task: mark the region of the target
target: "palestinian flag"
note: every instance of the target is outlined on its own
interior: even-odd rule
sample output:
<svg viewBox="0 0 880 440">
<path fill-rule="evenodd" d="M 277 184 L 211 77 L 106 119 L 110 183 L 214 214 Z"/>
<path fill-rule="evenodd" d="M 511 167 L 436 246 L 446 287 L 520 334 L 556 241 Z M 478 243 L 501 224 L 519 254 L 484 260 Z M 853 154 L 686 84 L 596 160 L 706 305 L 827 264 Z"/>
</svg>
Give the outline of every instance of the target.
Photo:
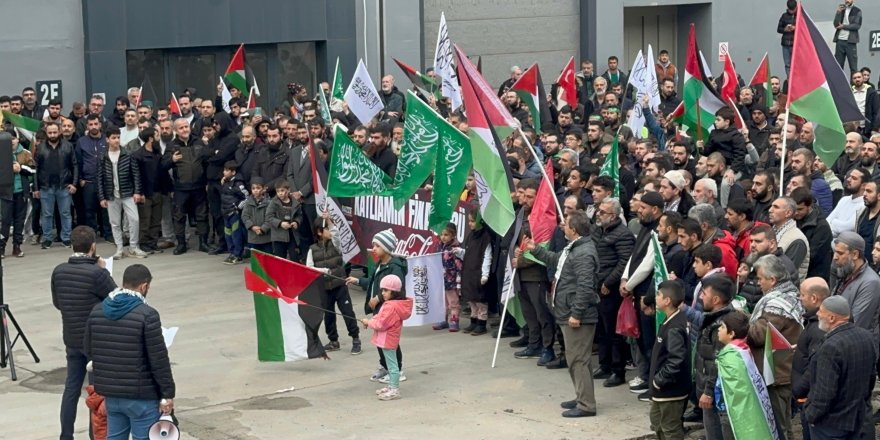
<svg viewBox="0 0 880 440">
<path fill-rule="evenodd" d="M 552 237 L 556 227 L 558 225 L 555 189 L 553 184 L 554 180 L 554 172 L 552 160 L 548 160 L 545 166 L 546 179 L 541 180 L 532 209 L 529 215 L 529 222 L 532 239 L 538 244 L 548 243 Z"/>
<path fill-rule="evenodd" d="M 717 94 L 709 82 L 696 41 L 695 26 L 691 23 L 690 28 L 683 86 L 683 107 L 685 111 L 679 122 L 687 126 L 695 133 L 698 140 L 704 140 L 704 133 L 711 131 L 713 127 L 715 114 L 718 110 L 726 105 Z"/>
<path fill-rule="evenodd" d="M 743 339 L 738 339 L 723 347 L 716 357 L 716 363 L 720 387 L 735 439 L 760 439 L 777 440 L 781 437 L 777 430 L 775 420 L 766 385 L 762 379 L 748 347 Z"/>
<path fill-rule="evenodd" d="M 798 3 L 789 82 L 788 104 L 790 112 L 812 122 L 815 128 L 814 152 L 826 163 L 834 163 L 842 152 L 846 141 L 843 123 L 865 120 L 856 104 L 850 87 L 849 80 L 835 59 L 819 31 L 800 3 Z"/>
<path fill-rule="evenodd" d="M 392 58 L 404 73 L 410 81 L 419 91 L 425 97 L 432 95 L 439 100 L 442 99 L 440 88 L 433 79 L 421 73 L 411 66 L 395 58 Z"/>
<path fill-rule="evenodd" d="M 34 139 L 34 135 L 41 128 L 41 122 L 38 120 L 12 113 L 8 111 L 2 111 L 3 118 L 0 118 L 0 123 L 4 120 L 9 122 L 16 128 L 20 135 L 31 141 Z"/>
<path fill-rule="evenodd" d="M 259 361 L 294 361 L 327 356 L 317 333 L 324 318 L 324 312 L 308 304 L 321 304 L 321 297 L 324 293 L 323 274 L 312 268 L 252 249 L 250 268 L 245 270 L 245 287 L 254 293 L 254 304 L 257 327 L 257 351 Z"/>
<path fill-rule="evenodd" d="M 578 103 L 576 83 L 574 58 L 572 56 L 560 74 L 556 82 L 558 86 L 557 91 L 557 108 L 561 108 L 567 105 L 573 108 L 577 107 Z"/>
<path fill-rule="evenodd" d="M 516 82 L 512 85 L 510 90 L 514 91 L 524 103 L 528 105 L 532 120 L 532 124 L 537 133 L 541 133 L 541 127 L 546 122 L 551 122 L 551 118 L 542 79 L 540 73 L 537 63 L 529 67 Z"/>
<path fill-rule="evenodd" d="M 654 256 L 653 265 L 653 279 L 655 286 L 655 292 L 659 289 L 659 285 L 663 282 L 668 280 L 669 278 L 668 272 L 664 258 L 663 252 L 659 242 L 658 234 L 652 230 L 651 235 L 651 244 Z M 662 324 L 667 318 L 666 314 L 662 311 L 655 308 L 655 331 L 659 331 L 659 329 Z"/>
<path fill-rule="evenodd" d="M 247 97 L 248 89 L 246 76 L 245 59 L 244 44 L 241 44 L 233 56 L 227 68 L 224 76 L 230 86 L 236 88 L 240 91 L 242 96 Z"/>
<path fill-rule="evenodd" d="M 613 140 L 611 149 L 606 157 L 604 162 L 600 170 L 600 176 L 609 176 L 614 180 L 615 184 L 612 196 L 619 199 L 620 198 L 619 157 L 619 138 L 615 135 Z"/>
<path fill-rule="evenodd" d="M 788 350 L 792 349 L 792 345 L 788 341 L 779 331 L 775 326 L 768 322 L 765 334 L 765 339 L 763 365 L 763 373 L 764 381 L 767 386 L 774 384 L 775 380 L 774 369 L 775 365 L 773 352 L 777 350 Z"/>
<path fill-rule="evenodd" d="M 459 47 L 455 46 L 456 55 L 460 61 L 457 65 L 459 80 L 462 81 L 461 76 L 467 74 L 471 84 L 471 89 L 476 96 L 485 113 L 488 123 L 494 130 L 499 138 L 505 139 L 521 126 L 519 121 L 511 115 L 507 108 L 500 100 L 492 86 L 488 83 Z M 501 156 L 504 156 L 503 151 Z"/>
<path fill-rule="evenodd" d="M 496 123 L 505 124 L 506 119 L 504 115 L 512 119 L 506 109 L 487 108 L 483 105 L 492 106 L 496 100 L 499 106 L 500 102 L 461 50 L 456 46 L 458 76 L 461 83 L 461 89 L 470 129 L 468 135 L 470 140 L 476 186 L 480 206 L 479 211 L 486 224 L 497 233 L 502 234 L 509 230 L 516 216 L 513 206 L 511 194 L 514 190 L 505 152 L 492 124 Z"/>
<path fill-rule="evenodd" d="M 768 55 L 766 51 L 758 67 L 749 82 L 749 86 L 754 88 L 763 90 L 764 104 L 768 108 L 772 107 L 774 103 L 770 80 L 771 74 L 770 72 Z"/>
<path fill-rule="evenodd" d="M 172 91 L 171 97 L 169 101 L 167 106 L 170 114 L 175 115 L 181 115 L 181 111 L 178 100 Z"/>
</svg>

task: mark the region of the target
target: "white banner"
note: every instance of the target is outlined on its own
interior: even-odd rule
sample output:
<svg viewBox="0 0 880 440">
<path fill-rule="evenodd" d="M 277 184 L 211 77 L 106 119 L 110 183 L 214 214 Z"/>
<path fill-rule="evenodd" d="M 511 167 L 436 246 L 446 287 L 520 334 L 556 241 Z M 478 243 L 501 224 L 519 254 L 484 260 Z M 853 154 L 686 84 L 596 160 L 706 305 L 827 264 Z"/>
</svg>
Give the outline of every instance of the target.
<svg viewBox="0 0 880 440">
<path fill-rule="evenodd" d="M 407 257 L 408 272 L 406 278 L 406 290 L 407 296 L 414 299 L 413 315 L 402 324 L 408 327 L 425 325 L 445 321 L 446 317 L 445 294 L 443 276 L 444 271 L 441 252 L 427 255 Z"/>
<path fill-rule="evenodd" d="M 363 125 L 368 125 L 369 121 L 384 108 L 384 106 L 376 89 L 362 60 L 360 60 L 357 68 L 350 84 L 344 95 L 345 101 L 351 110 Z"/>
<path fill-rule="evenodd" d="M 627 124 L 632 130 L 636 137 L 641 138 L 641 131 L 645 123 L 645 117 L 643 113 L 642 104 L 643 98 L 648 95 L 649 80 L 648 67 L 645 61 L 643 52 L 640 49 L 633 64 L 629 77 L 629 83 L 635 90 L 632 112 L 627 122 Z"/>
<path fill-rule="evenodd" d="M 232 98 L 231 93 L 228 89 L 224 80 L 222 77 L 219 77 L 219 81 L 222 86 L 221 97 L 223 111 L 230 115 L 231 111 L 229 106 L 229 102 Z"/>
<path fill-rule="evenodd" d="M 436 75 L 440 77 L 441 81 L 441 93 L 443 97 L 450 97 L 453 111 L 459 108 L 462 103 L 462 98 L 459 83 L 455 66 L 453 65 L 454 59 L 451 39 L 449 38 L 447 26 L 444 13 L 441 12 L 441 17 L 438 31 L 438 35 L 434 58 L 434 70 Z"/>
<path fill-rule="evenodd" d="M 656 60 L 654 57 L 652 45 L 649 44 L 646 62 L 648 69 L 648 81 L 647 81 L 650 94 L 650 107 L 653 112 L 657 112 L 659 110 L 659 106 L 661 102 L 657 72 L 655 67 Z"/>
<path fill-rule="evenodd" d="M 333 198 L 327 197 L 326 192 L 322 182 L 318 179 L 317 183 L 318 187 L 314 191 L 316 207 L 319 211 L 327 210 L 335 228 L 334 235 L 339 241 L 339 246 L 344 262 L 349 262 L 360 253 L 361 249 L 358 245 L 356 237 L 342 210 Z"/>
</svg>

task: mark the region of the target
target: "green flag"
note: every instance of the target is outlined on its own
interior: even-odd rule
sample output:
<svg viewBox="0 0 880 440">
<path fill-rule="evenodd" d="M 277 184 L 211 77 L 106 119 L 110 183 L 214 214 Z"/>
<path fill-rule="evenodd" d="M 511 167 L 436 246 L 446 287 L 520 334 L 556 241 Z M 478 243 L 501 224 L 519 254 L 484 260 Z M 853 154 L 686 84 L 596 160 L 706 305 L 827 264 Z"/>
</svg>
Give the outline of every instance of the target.
<svg viewBox="0 0 880 440">
<path fill-rule="evenodd" d="M 457 205 L 472 165 L 471 147 L 470 140 L 463 134 L 441 117 L 439 126 L 440 130 L 440 141 L 436 159 L 436 166 L 434 172 L 434 183 L 429 221 L 429 228 L 439 234 L 450 220 L 453 212 Z"/>
<path fill-rule="evenodd" d="M 776 439 L 780 438 L 776 428 L 775 420 L 766 385 L 755 363 L 748 347 L 743 340 L 735 340 L 722 348 L 716 357 L 717 371 L 725 406 L 727 411 L 734 436 L 739 439 Z"/>
<path fill-rule="evenodd" d="M 325 122 L 325 124 L 330 125 L 332 121 L 330 110 L 325 94 L 321 89 L 318 94 L 320 99 L 320 104 L 321 110 L 320 108 L 322 118 Z"/>
<path fill-rule="evenodd" d="M 399 210 L 434 171 L 438 147 L 441 136 L 440 127 L 444 121 L 441 116 L 409 90 L 406 96 L 406 113 L 404 129 L 404 140 L 394 179 L 393 189 L 394 207 Z M 457 131 L 449 125 L 448 130 Z"/>
<path fill-rule="evenodd" d="M 600 176 L 609 176 L 614 180 L 615 184 L 613 192 L 613 197 L 619 199 L 620 195 L 619 160 L 619 139 L 617 135 L 615 135 L 613 140 L 611 149 L 605 159 L 600 171 Z"/>
<path fill-rule="evenodd" d="M 335 129 L 334 142 L 331 152 L 331 161 L 327 189 L 328 195 L 332 197 L 351 197 L 371 195 L 385 196 L 390 195 L 389 186 L 391 182 L 390 177 L 386 174 L 363 153 L 358 146 L 338 124 Z"/>
<path fill-rule="evenodd" d="M 41 122 L 38 120 L 12 113 L 8 111 L 3 111 L 0 120 L 1 123 L 4 119 L 12 124 L 19 132 L 23 136 L 29 140 L 33 140 L 35 134 L 40 128 Z"/>
<path fill-rule="evenodd" d="M 653 279 L 655 286 L 655 291 L 661 283 L 669 279 L 668 273 L 661 246 L 660 245 L 657 233 L 652 231 L 651 234 L 651 244 L 654 255 L 653 268 Z M 660 327 L 667 317 L 665 313 L 655 308 L 655 316 L 656 330 Z"/>
<path fill-rule="evenodd" d="M 340 66 L 340 61 L 339 57 L 337 57 L 335 69 L 334 74 L 334 80 L 332 85 L 331 94 L 331 100 L 334 99 L 341 101 L 343 101 L 345 92 L 341 69 Z"/>
</svg>

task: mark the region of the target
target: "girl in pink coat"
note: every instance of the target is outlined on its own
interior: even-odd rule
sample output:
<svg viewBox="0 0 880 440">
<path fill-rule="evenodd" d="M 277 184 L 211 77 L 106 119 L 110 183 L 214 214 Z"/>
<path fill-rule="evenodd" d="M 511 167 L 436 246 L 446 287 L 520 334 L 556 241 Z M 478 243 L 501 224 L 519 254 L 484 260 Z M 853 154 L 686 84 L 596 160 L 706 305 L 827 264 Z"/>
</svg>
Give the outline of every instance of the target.
<svg viewBox="0 0 880 440">
<path fill-rule="evenodd" d="M 388 366 L 389 380 L 388 386 L 377 390 L 378 399 L 384 401 L 400 399 L 399 387 L 400 371 L 397 361 L 396 351 L 399 345 L 403 322 L 412 315 L 413 300 L 404 296 L 402 292 L 402 281 L 397 275 L 387 275 L 380 282 L 381 293 L 385 302 L 379 312 L 371 319 L 361 319 L 364 328 L 373 328 L 374 332 L 371 342 L 382 350 L 383 355 Z"/>
</svg>

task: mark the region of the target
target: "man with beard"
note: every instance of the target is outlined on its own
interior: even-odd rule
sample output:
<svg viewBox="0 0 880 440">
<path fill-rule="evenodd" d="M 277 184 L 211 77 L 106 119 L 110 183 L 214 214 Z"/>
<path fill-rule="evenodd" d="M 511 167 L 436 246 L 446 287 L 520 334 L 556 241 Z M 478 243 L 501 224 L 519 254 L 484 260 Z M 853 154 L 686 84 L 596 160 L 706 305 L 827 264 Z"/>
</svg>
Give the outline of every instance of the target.
<svg viewBox="0 0 880 440">
<path fill-rule="evenodd" d="M 162 218 L 165 204 L 170 204 L 167 195 L 173 187 L 169 174 L 161 168 L 162 154 L 159 150 L 157 131 L 152 128 L 146 128 L 140 133 L 139 140 L 144 144 L 130 155 L 139 169 L 140 186 L 143 192 L 143 202 L 137 205 L 140 222 L 139 236 L 141 249 L 147 253 L 162 252 L 158 241 L 162 236 Z"/>
<path fill-rule="evenodd" d="M 754 91 L 749 87 L 744 87 L 739 90 L 739 97 L 738 110 L 743 120 L 747 126 L 751 123 L 751 115 L 753 110 L 757 105 L 754 101 Z"/>
<path fill-rule="evenodd" d="M 767 170 L 765 170 L 756 174 L 752 182 L 752 188 L 754 204 L 754 216 L 755 220 L 765 223 L 769 223 L 769 209 L 775 195 L 778 191 L 775 174 Z"/>
<path fill-rule="evenodd" d="M 804 309 L 804 313 L 802 317 L 803 330 L 798 338 L 793 360 L 791 373 L 792 387 L 792 396 L 795 401 L 805 401 L 809 393 L 810 379 L 808 370 L 810 362 L 810 358 L 817 348 L 822 344 L 825 334 L 823 330 L 819 328 L 817 313 L 823 301 L 831 295 L 830 289 L 825 279 L 815 277 L 804 280 L 799 287 L 800 294 L 799 298 Z M 801 411 L 801 426 L 809 426 L 803 411 Z"/>
<path fill-rule="evenodd" d="M 380 97 L 384 106 L 380 116 L 380 121 L 394 125 L 399 121 L 404 110 L 404 97 L 394 84 L 394 77 L 391 75 L 385 75 L 381 81 L 381 86 Z"/>
<path fill-rule="evenodd" d="M 76 133 L 75 121 L 65 117 L 62 117 L 60 122 L 61 126 L 61 134 L 63 139 L 71 143 L 71 145 L 76 145 L 79 137 Z"/>
<path fill-rule="evenodd" d="M 855 231 L 856 221 L 861 213 L 865 208 L 864 198 L 863 198 L 865 183 L 867 182 L 868 172 L 863 168 L 856 168 L 848 172 L 845 180 L 844 193 L 846 194 L 838 203 L 835 208 L 827 218 L 834 239 L 841 233 L 845 231 Z"/>
<path fill-rule="evenodd" d="M 765 350 L 772 350 L 772 364 L 766 365 L 762 362 L 759 370 L 772 366 L 773 383 L 767 385 L 767 390 L 777 425 L 788 439 L 792 439 L 791 426 L 791 402 L 792 392 L 791 373 L 793 357 L 793 350 L 773 350 L 765 345 L 766 336 L 771 324 L 792 347 L 796 343 L 802 331 L 801 320 L 804 310 L 798 298 L 798 291 L 781 261 L 773 255 L 766 255 L 759 258 L 754 265 L 759 285 L 762 289 L 763 295 L 754 308 L 749 320 L 748 344 L 755 359 L 764 359 Z"/>
<path fill-rule="evenodd" d="M 180 109 L 180 113 L 179 118 L 186 120 L 188 124 L 193 125 L 199 118 L 192 110 L 192 103 L 190 95 L 183 95 L 178 97 L 178 104 Z"/>
<path fill-rule="evenodd" d="M 830 272 L 830 260 L 832 236 L 830 226 L 814 203 L 813 194 L 806 188 L 798 188 L 792 192 L 791 197 L 798 206 L 794 217 L 798 227 L 808 240 L 811 255 L 807 273 L 807 278 L 816 276 L 828 279 Z"/>
<path fill-rule="evenodd" d="M 664 78 L 662 82 L 660 90 L 660 96 L 661 102 L 659 106 L 659 109 L 662 113 L 665 118 L 674 111 L 681 102 L 681 99 L 677 97 L 677 94 L 675 88 L 675 81 L 669 78 Z"/>
<path fill-rule="evenodd" d="M 105 104 L 104 98 L 100 95 L 93 95 L 90 99 L 89 104 L 88 115 L 93 115 L 97 116 L 102 130 L 107 128 L 112 123 L 103 117 L 103 112 Z M 79 137 L 84 136 L 87 130 L 87 117 L 80 117 L 76 123 L 76 132 Z"/>
<path fill-rule="evenodd" d="M 807 121 L 801 127 L 801 129 L 798 135 L 798 140 L 802 148 L 806 148 L 812 151 L 815 138 L 814 127 L 811 122 Z"/>
<path fill-rule="evenodd" d="M 174 185 L 170 185 L 167 193 L 163 193 L 163 198 L 166 202 L 162 204 L 162 235 L 157 246 L 161 249 L 167 249 L 173 247 L 175 238 L 174 232 L 173 211 L 173 204 L 170 198 Z M 157 123 L 157 128 L 159 135 L 158 142 L 155 144 L 161 156 L 163 156 L 170 146 L 175 136 L 173 123 L 171 119 L 165 119 Z M 170 170 L 168 172 L 169 178 L 171 175 Z"/>
<path fill-rule="evenodd" d="M 78 156 L 75 152 L 73 146 L 61 139 L 59 124 L 47 124 L 45 129 L 46 133 L 46 140 L 39 145 L 36 151 L 35 158 L 37 175 L 35 179 L 34 198 L 41 199 L 43 240 L 41 245 L 41 249 L 48 249 L 54 241 L 54 231 L 55 225 L 54 214 L 57 206 L 61 219 L 60 238 L 65 247 L 71 247 L 71 237 L 72 222 L 70 208 L 72 195 L 77 192 L 76 183 L 79 177 Z M 95 195 L 97 199 L 97 190 Z"/>
<path fill-rule="evenodd" d="M 189 124 L 185 119 L 181 118 L 174 121 L 176 137 L 163 155 L 161 166 L 163 170 L 172 170 L 172 175 L 174 190 L 173 196 L 174 208 L 174 230 L 177 240 L 177 246 L 173 252 L 174 256 L 187 252 L 186 229 L 188 216 L 195 219 L 197 232 L 199 239 L 199 250 L 207 253 L 212 251 L 207 242 L 208 231 L 205 163 L 213 152 L 203 145 L 201 140 L 192 135 Z"/>
<path fill-rule="evenodd" d="M 625 365 L 628 358 L 628 347 L 623 337 L 616 333 L 617 313 L 623 298 L 619 294 L 620 279 L 633 249 L 634 237 L 621 219 L 622 209 L 619 200 L 612 198 L 605 198 L 598 206 L 595 217 L 596 228 L 592 232 L 592 239 L 596 245 L 599 262 L 596 277 L 600 295 L 599 312 L 599 326 L 597 330 L 597 340 L 599 348 L 599 368 L 593 375 L 594 379 L 609 379 L 615 375 L 614 383 L 625 377 Z M 640 386 L 644 382 L 638 381 Z"/>
<path fill-rule="evenodd" d="M 60 124 L 63 118 L 61 113 L 62 103 L 60 99 L 56 98 L 49 101 L 47 108 L 46 115 L 43 119 L 43 122 L 52 122 Z"/>
<path fill-rule="evenodd" d="M 191 123 L 191 132 L 193 136 L 201 138 L 202 136 L 202 128 L 205 126 L 213 126 L 212 122 L 214 117 L 217 112 L 213 101 L 209 99 L 204 99 L 199 105 L 199 118 Z"/>
<path fill-rule="evenodd" d="M 852 92 L 859 110 L 865 118 L 865 121 L 860 122 L 862 135 L 869 136 L 872 132 L 880 123 L 878 120 L 878 113 L 880 113 L 880 96 L 874 88 L 865 83 L 864 75 L 860 71 L 856 71 L 851 74 Z"/>
<path fill-rule="evenodd" d="M 869 172 L 870 180 L 874 180 L 876 181 L 880 180 L 880 166 L 877 166 L 878 154 L 878 147 L 876 143 L 872 142 L 866 142 L 862 145 L 861 152 L 861 166 Z"/>
<path fill-rule="evenodd" d="M 768 110 L 764 105 L 756 104 L 751 108 L 751 121 L 747 124 L 748 128 L 748 136 L 758 153 L 762 154 L 768 150 L 770 131 L 772 127 L 767 121 Z"/>
<path fill-rule="evenodd" d="M 42 119 L 42 111 L 37 104 L 36 93 L 35 88 L 27 86 L 22 91 L 22 100 L 23 104 L 20 115 L 38 120 Z"/>
<path fill-rule="evenodd" d="M 671 165 L 666 157 L 662 156 L 656 156 L 647 161 L 642 174 L 642 178 L 649 177 L 647 178 L 658 179 L 662 178 L 665 173 L 671 170 Z"/>
<path fill-rule="evenodd" d="M 794 216 L 798 207 L 792 198 L 786 197 L 779 197 L 772 202 L 769 213 L 769 222 L 775 232 L 778 245 L 791 260 L 798 269 L 799 279 L 805 279 L 810 263 L 810 244 L 806 237 L 797 227 Z"/>
<path fill-rule="evenodd" d="M 557 124 L 556 129 L 559 134 L 563 137 L 568 134 L 569 131 L 575 127 L 580 128 L 575 122 L 573 113 L 571 107 L 566 105 L 562 107 L 559 111 L 557 119 Z"/>
<path fill-rule="evenodd" d="M 654 298 L 655 293 L 653 279 L 653 271 L 654 251 L 651 245 L 651 235 L 657 227 L 660 217 L 663 213 L 664 201 L 661 195 L 656 192 L 647 192 L 642 195 L 637 215 L 641 226 L 633 248 L 633 252 L 621 277 L 620 293 L 621 297 L 634 296 L 634 301 L 639 310 L 640 332 L 638 343 L 641 355 L 639 363 L 639 377 L 643 383 L 647 383 L 650 364 L 649 360 L 655 338 L 655 328 L 653 316 Z M 631 391 L 648 391 L 639 386 L 631 387 Z M 624 382 L 621 377 L 620 383 Z"/>
<path fill-rule="evenodd" d="M 689 146 L 686 141 L 680 140 L 673 143 L 672 149 L 673 169 L 676 170 L 681 170 L 688 171 L 692 176 L 696 174 L 695 168 L 696 166 L 696 160 L 689 155 Z"/>
<path fill-rule="evenodd" d="M 515 92 L 508 90 L 504 96 L 504 104 L 511 115 L 518 120 L 519 120 L 522 126 L 528 126 L 529 112 L 522 108 L 521 101 Z"/>
<path fill-rule="evenodd" d="M 688 253 L 681 244 L 679 244 L 678 230 L 683 220 L 683 216 L 674 212 L 664 212 L 661 216 L 657 228 L 658 238 L 660 242 L 664 260 L 669 273 L 684 274 L 690 258 Z M 691 296 L 687 291 L 685 296 Z"/>
<path fill-rule="evenodd" d="M 576 78 L 580 83 L 579 91 L 580 101 L 588 101 L 594 92 L 593 83 L 596 77 L 593 62 L 589 60 L 581 60 L 581 70 L 575 74 Z"/>
<path fill-rule="evenodd" d="M 689 210 L 688 217 L 699 222 L 702 232 L 702 236 L 703 244 L 714 244 L 722 251 L 722 264 L 726 273 L 732 278 L 735 278 L 738 265 L 735 249 L 736 244 L 733 238 L 728 231 L 720 229 L 715 208 L 708 204 L 698 204 Z"/>
<path fill-rule="evenodd" d="M 737 258 L 740 261 L 749 255 L 751 249 L 750 238 L 751 234 L 755 227 L 766 224 L 765 223 L 754 221 L 754 209 L 752 205 L 749 201 L 743 199 L 731 201 L 725 210 L 725 217 L 728 227 L 734 238 L 736 245 L 735 250 Z"/>
<path fill-rule="evenodd" d="M 664 212 L 677 212 L 683 216 L 687 215 L 687 213 L 694 204 L 692 197 L 686 190 L 686 182 L 684 177 L 681 172 L 676 170 L 665 173 L 660 183 L 660 194 L 663 198 L 664 202 Z"/>
<path fill-rule="evenodd" d="M 844 154 L 839 157 L 832 166 L 831 169 L 840 180 L 844 181 L 847 175 L 851 170 L 855 169 L 861 165 L 861 152 L 863 141 L 862 136 L 855 132 L 846 133 L 846 142 L 844 148 Z"/>
<path fill-rule="evenodd" d="M 239 136 L 240 142 L 235 155 L 236 162 L 239 166 L 236 175 L 241 177 L 249 188 L 253 170 L 258 156 L 259 149 L 255 143 L 256 137 L 253 127 L 248 126 L 244 126 Z"/>
<path fill-rule="evenodd" d="M 396 173 L 397 163 L 397 158 L 389 147 L 391 138 L 391 132 L 387 125 L 380 124 L 370 129 L 370 142 L 365 152 L 368 157 L 375 164 L 391 178 L 393 179 Z"/>
<path fill-rule="evenodd" d="M 833 208 L 833 196 L 830 187 L 821 172 L 813 169 L 813 164 L 815 157 L 814 153 L 810 150 L 806 148 L 800 148 L 792 154 L 791 162 L 792 172 L 806 177 L 809 186 L 808 187 L 815 197 L 823 213 L 830 213 Z"/>
<path fill-rule="evenodd" d="M 289 152 L 283 149 L 281 143 L 281 136 L 280 129 L 276 126 L 270 124 L 267 134 L 267 143 L 261 147 L 257 155 L 251 175 L 251 177 L 260 177 L 268 186 L 267 190 L 270 197 L 275 197 L 274 183 L 280 178 L 286 178 L 289 156 Z"/>
<path fill-rule="evenodd" d="M 878 214 L 880 214 L 880 203 L 878 203 L 878 186 L 880 186 L 876 181 L 869 181 L 864 184 L 863 193 L 865 208 L 858 216 L 855 230 L 862 238 L 865 242 L 865 246 L 863 250 L 863 255 L 870 255 L 874 242 L 880 233 L 880 222 L 877 221 Z"/>
<path fill-rule="evenodd" d="M 621 111 L 619 106 L 607 104 L 603 109 L 602 112 L 603 121 L 605 126 L 605 133 L 611 136 L 616 136 L 621 123 L 620 119 Z"/>
<path fill-rule="evenodd" d="M 602 145 L 606 143 L 604 128 L 604 124 L 600 121 L 589 120 L 587 127 L 587 141 L 584 149 L 589 152 L 590 155 L 594 155 L 600 150 Z M 611 138 L 606 141 L 610 142 L 614 139 Z"/>
<path fill-rule="evenodd" d="M 124 120 L 125 113 L 130 107 L 130 102 L 126 96 L 117 96 L 115 101 L 115 105 L 114 109 L 109 118 L 110 123 L 111 123 L 118 128 L 122 129 L 125 125 L 125 118 Z"/>
<path fill-rule="evenodd" d="M 206 175 L 208 182 L 207 196 L 210 216 L 212 221 L 214 236 L 213 240 L 209 240 L 210 245 L 214 240 L 218 245 L 214 250 L 212 256 L 227 252 L 224 230 L 224 220 L 221 205 L 221 199 L 222 187 L 221 182 L 226 162 L 234 160 L 238 147 L 238 139 L 234 132 L 234 121 L 226 112 L 219 112 L 214 115 L 213 127 L 215 131 L 214 139 L 206 145 L 212 154 L 207 162 Z"/>
<path fill-rule="evenodd" d="M 544 157 L 550 160 L 556 157 L 560 151 L 561 145 L 559 140 L 559 136 L 556 132 L 547 133 L 543 136 L 542 145 L 544 152 Z M 401 143 L 402 141 L 402 132 L 401 134 Z"/>
<path fill-rule="evenodd" d="M 305 126 L 300 126 L 297 131 L 297 145 L 290 151 L 286 173 L 286 178 L 290 186 L 290 196 L 302 205 L 305 220 L 299 225 L 301 239 L 299 242 L 301 255 L 308 255 L 310 245 L 314 242 L 311 229 L 317 217 L 311 167 L 311 153 L 308 142 L 308 134 Z"/>
<path fill-rule="evenodd" d="M 694 188 L 692 195 L 696 204 L 709 204 L 715 209 L 718 222 L 721 228 L 726 229 L 727 225 L 725 221 L 724 210 L 717 200 L 718 187 L 715 181 L 710 178 L 704 178 L 699 180 L 694 184 Z"/>
<path fill-rule="evenodd" d="M 88 130 L 86 135 L 79 138 L 75 149 L 78 163 L 78 184 L 80 194 L 77 198 L 77 223 L 87 225 L 103 235 L 108 240 L 112 237 L 109 222 L 106 211 L 99 206 L 97 183 L 97 171 L 100 159 L 105 153 L 107 143 L 102 131 L 101 119 L 96 115 L 90 115 L 85 118 Z M 99 212 L 102 218 L 102 228 L 98 229 L 98 218 Z"/>
<path fill-rule="evenodd" d="M 863 250 L 866 244 L 862 237 L 853 232 L 846 231 L 840 234 L 835 242 L 831 269 L 837 279 L 837 284 L 834 289 L 834 295 L 839 295 L 845 298 L 852 309 L 852 320 L 855 325 L 871 332 L 875 340 L 875 346 L 880 340 L 880 325 L 878 325 L 878 318 L 880 311 L 880 277 L 867 263 Z"/>
<path fill-rule="evenodd" d="M 617 84 L 626 85 L 628 82 L 628 75 L 619 69 L 619 59 L 615 56 L 610 56 L 608 59 L 608 69 L 601 76 L 608 81 L 609 86 Z"/>
<path fill-rule="evenodd" d="M 775 233 L 771 226 L 762 224 L 753 228 L 750 235 L 750 252 L 744 261 L 751 269 L 746 279 L 740 288 L 739 293 L 747 300 L 747 304 L 751 310 L 763 294 L 757 278 L 757 274 L 754 265 L 759 258 L 766 255 L 773 255 L 780 259 L 793 283 L 797 284 L 799 277 L 798 270 L 790 258 L 785 255 L 778 245 Z"/>
</svg>

